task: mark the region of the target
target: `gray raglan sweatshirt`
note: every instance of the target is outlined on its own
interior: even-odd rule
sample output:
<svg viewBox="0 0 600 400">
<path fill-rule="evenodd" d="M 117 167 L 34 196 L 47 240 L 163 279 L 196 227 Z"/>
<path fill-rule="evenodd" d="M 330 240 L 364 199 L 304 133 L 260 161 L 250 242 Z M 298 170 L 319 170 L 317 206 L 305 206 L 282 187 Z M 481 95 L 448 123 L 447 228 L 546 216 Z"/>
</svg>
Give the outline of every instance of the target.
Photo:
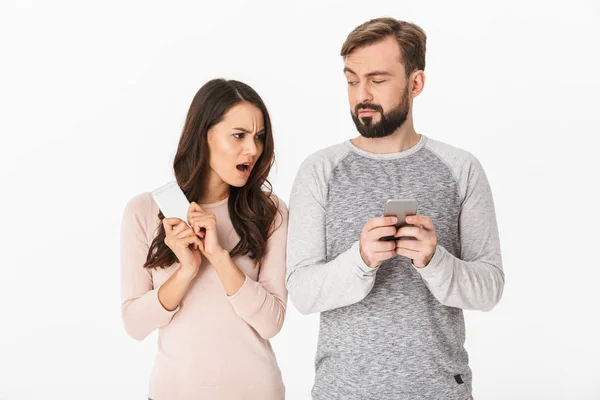
<svg viewBox="0 0 600 400">
<path fill-rule="evenodd" d="M 316 376 L 312 394 L 314 400 L 337 399 L 349 400 L 448 399 L 465 400 L 471 394 L 471 372 L 465 347 L 465 328 L 462 309 L 491 310 L 501 298 L 504 282 L 498 233 L 491 190 L 481 165 L 472 154 L 421 135 L 420 143 L 401 153 L 375 154 L 359 149 L 349 141 L 324 149 L 307 158 L 299 169 L 290 198 L 289 217 L 287 286 L 292 303 L 304 314 L 320 312 L 320 327 L 315 366 Z M 362 228 L 368 219 L 382 215 L 387 199 L 413 198 L 418 200 L 418 214 L 429 216 L 435 227 L 438 243 L 433 259 L 425 268 L 417 269 L 408 259 L 398 255 L 372 270 L 360 257 L 359 239 Z"/>
</svg>

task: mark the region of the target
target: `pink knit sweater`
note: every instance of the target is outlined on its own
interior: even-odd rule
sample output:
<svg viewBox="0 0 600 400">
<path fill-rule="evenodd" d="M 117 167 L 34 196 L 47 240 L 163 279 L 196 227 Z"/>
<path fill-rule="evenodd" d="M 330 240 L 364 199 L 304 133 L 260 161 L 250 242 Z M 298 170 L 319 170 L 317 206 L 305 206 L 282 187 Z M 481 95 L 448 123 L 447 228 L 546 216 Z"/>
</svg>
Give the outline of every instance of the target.
<svg viewBox="0 0 600 400">
<path fill-rule="evenodd" d="M 283 201 L 279 200 L 281 214 L 275 223 L 276 229 L 268 241 L 266 254 L 259 269 L 248 256 L 237 257 L 233 260 L 246 276 L 246 280 L 237 293 L 227 296 L 217 273 L 203 256 L 199 272 L 179 306 L 174 312 L 164 309 L 158 299 L 158 289 L 180 266 L 176 263 L 167 268 L 150 270 L 143 268 L 148 250 L 160 222 L 157 216 L 159 209 L 148 192 L 134 198 L 127 204 L 122 221 L 121 251 L 122 316 L 127 334 L 140 341 L 158 328 L 158 349 L 150 382 L 148 395 L 154 400 L 231 399 L 247 399 L 278 400 L 284 398 L 284 387 L 278 365 L 269 341 L 281 329 L 286 311 L 287 293 L 285 286 L 287 221 L 287 209 Z M 219 240 L 224 249 L 231 250 L 240 238 L 232 227 L 226 199 L 217 203 L 200 205 L 206 210 L 216 215 Z"/>
</svg>

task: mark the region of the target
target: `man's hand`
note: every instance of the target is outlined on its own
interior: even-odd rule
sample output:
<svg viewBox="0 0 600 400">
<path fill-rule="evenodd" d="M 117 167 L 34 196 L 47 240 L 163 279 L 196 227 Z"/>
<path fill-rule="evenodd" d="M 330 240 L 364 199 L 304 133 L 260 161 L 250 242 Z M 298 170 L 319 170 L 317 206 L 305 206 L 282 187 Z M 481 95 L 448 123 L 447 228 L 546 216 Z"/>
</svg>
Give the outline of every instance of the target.
<svg viewBox="0 0 600 400">
<path fill-rule="evenodd" d="M 418 268 L 423 268 L 427 266 L 435 253 L 437 245 L 437 239 L 434 225 L 429 217 L 420 215 L 406 217 L 406 222 L 414 226 L 406 226 L 399 228 L 395 235 L 397 237 L 412 237 L 415 239 L 401 239 L 395 241 L 396 247 L 396 254 L 404 256 L 412 260 L 413 265 Z"/>
<path fill-rule="evenodd" d="M 377 217 L 369 220 L 363 228 L 360 238 L 360 253 L 363 260 L 369 267 L 374 268 L 378 267 L 382 262 L 395 256 L 396 252 L 396 241 L 380 241 L 381 237 L 392 236 L 396 233 L 395 225 L 397 221 L 397 217 Z"/>
</svg>

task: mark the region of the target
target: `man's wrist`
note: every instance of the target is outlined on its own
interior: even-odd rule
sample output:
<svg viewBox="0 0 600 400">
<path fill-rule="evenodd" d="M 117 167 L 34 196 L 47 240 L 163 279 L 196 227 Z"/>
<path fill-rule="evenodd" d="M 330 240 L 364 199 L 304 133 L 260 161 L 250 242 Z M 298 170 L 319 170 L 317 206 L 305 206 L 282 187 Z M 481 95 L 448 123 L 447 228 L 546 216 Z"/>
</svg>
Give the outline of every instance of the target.
<svg viewBox="0 0 600 400">
<path fill-rule="evenodd" d="M 431 262 L 437 250 L 437 247 L 436 247 L 431 255 L 426 258 L 423 264 L 424 265 L 418 265 L 413 262 L 413 266 L 420 269 L 423 268 L 427 267 Z"/>
<path fill-rule="evenodd" d="M 359 252 L 361 257 L 363 261 L 369 268 L 374 269 L 380 266 L 378 265 L 380 264 L 372 265 L 371 265 L 370 261 L 364 252 L 363 251 L 362 246 L 359 242 Z"/>
</svg>

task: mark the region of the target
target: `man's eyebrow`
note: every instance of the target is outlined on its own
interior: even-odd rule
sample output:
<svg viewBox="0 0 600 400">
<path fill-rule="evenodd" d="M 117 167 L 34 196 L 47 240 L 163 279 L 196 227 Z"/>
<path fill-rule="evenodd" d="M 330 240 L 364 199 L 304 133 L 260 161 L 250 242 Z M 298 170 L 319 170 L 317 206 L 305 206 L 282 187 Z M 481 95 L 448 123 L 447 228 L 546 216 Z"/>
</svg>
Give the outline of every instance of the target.
<svg viewBox="0 0 600 400">
<path fill-rule="evenodd" d="M 365 76 L 367 77 L 380 76 L 392 76 L 392 74 L 390 72 L 381 70 L 378 70 L 367 73 Z M 344 67 L 344 73 L 348 72 L 353 74 L 356 75 L 358 74 L 348 67 Z"/>
<path fill-rule="evenodd" d="M 392 76 L 391 72 L 383 71 L 379 70 L 381 71 L 373 71 L 365 75 L 368 77 L 377 76 Z"/>
</svg>

